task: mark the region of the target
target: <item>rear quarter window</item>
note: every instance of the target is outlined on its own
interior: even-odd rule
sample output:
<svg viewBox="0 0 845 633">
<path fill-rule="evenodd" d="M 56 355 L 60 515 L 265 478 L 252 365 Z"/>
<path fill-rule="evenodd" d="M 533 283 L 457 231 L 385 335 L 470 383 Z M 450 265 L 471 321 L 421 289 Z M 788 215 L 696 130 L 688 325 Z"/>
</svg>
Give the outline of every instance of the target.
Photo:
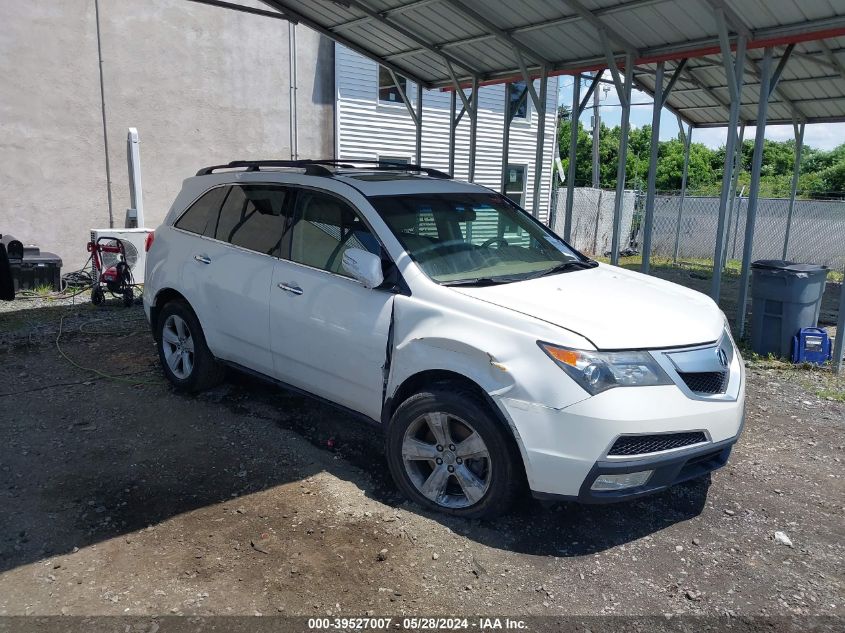
<svg viewBox="0 0 845 633">
<path fill-rule="evenodd" d="M 201 235 L 205 234 L 210 219 L 214 224 L 221 205 L 226 196 L 229 187 L 221 186 L 210 190 L 204 194 L 191 205 L 174 224 L 175 227 L 189 232 Z"/>
</svg>

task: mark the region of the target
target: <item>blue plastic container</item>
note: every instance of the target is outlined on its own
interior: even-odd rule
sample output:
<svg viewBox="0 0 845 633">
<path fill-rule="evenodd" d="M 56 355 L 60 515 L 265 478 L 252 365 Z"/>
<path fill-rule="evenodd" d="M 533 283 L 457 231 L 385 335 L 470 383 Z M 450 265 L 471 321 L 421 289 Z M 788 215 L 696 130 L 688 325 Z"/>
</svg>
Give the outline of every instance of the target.
<svg viewBox="0 0 845 633">
<path fill-rule="evenodd" d="M 822 364 L 832 358 L 831 341 L 825 329 L 814 327 L 803 328 L 793 337 L 792 360 L 793 363 L 805 363 Z"/>
</svg>

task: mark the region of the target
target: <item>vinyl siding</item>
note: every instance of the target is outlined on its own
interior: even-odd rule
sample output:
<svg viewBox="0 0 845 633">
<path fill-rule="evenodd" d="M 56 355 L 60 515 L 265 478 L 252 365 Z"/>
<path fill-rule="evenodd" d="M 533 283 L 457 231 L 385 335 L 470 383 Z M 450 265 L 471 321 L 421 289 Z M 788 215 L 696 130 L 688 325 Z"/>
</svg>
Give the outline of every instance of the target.
<svg viewBox="0 0 845 633">
<path fill-rule="evenodd" d="M 339 159 L 407 158 L 411 162 L 415 157 L 415 126 L 403 103 L 394 104 L 378 103 L 378 68 L 376 63 L 336 43 L 335 59 L 337 100 L 337 155 Z M 475 183 L 500 190 L 502 164 L 501 160 L 505 85 L 494 85 L 480 88 L 476 157 Z M 423 94 L 422 165 L 448 171 L 450 92 L 432 89 Z M 528 121 L 514 120 L 510 132 L 509 163 L 527 165 L 524 208 L 531 211 L 533 203 L 534 162 L 537 125 L 537 117 L 529 98 Z M 558 82 L 556 77 L 548 79 L 544 152 L 546 169 L 541 185 L 540 219 L 546 223 L 548 217 Z M 468 179 L 469 117 L 464 114 L 456 133 L 455 178 Z M 412 104 L 416 105 L 417 85 L 408 82 L 408 97 Z M 535 87 L 539 94 L 539 81 L 535 81 Z M 458 99 L 458 112 L 462 102 Z"/>
</svg>

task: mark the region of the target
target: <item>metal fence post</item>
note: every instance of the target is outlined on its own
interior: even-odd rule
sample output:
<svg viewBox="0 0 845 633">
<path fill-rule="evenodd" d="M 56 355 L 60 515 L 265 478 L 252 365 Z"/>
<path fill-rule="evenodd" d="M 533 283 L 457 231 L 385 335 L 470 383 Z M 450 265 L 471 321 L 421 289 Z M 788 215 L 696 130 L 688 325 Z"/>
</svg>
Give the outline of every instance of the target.
<svg viewBox="0 0 845 633">
<path fill-rule="evenodd" d="M 731 227 L 732 219 L 736 219 L 738 227 L 739 208 L 736 209 L 736 214 L 734 214 L 734 210 L 737 205 L 737 199 L 736 191 L 738 184 L 738 180 L 742 165 L 742 159 L 744 136 L 746 125 L 744 121 L 740 124 L 740 129 L 737 147 L 735 153 L 734 171 L 730 195 L 730 200 L 728 212 L 728 217 L 725 228 L 725 242 L 726 246 L 721 264 L 722 268 L 726 269 L 728 257 L 728 252 L 727 245 L 730 241 L 729 231 Z M 734 232 L 734 243 L 736 239 L 736 229 Z"/>
<path fill-rule="evenodd" d="M 793 127 L 796 145 L 795 152 L 795 161 L 791 185 L 791 191 L 787 217 L 782 257 L 783 261 L 787 259 L 787 255 L 790 236 L 792 219 L 800 171 L 800 163 L 802 154 L 805 125 L 803 121 L 799 125 L 793 122 Z"/>
<path fill-rule="evenodd" d="M 845 281 L 843 281 L 840 291 L 840 297 L 837 327 L 833 356 L 833 369 L 834 373 L 838 374 L 842 371 L 843 365 L 843 343 L 845 343 Z"/>
<path fill-rule="evenodd" d="M 687 186 L 689 159 L 691 141 L 693 128 L 691 123 L 684 138 L 684 155 L 682 181 L 676 227 L 675 241 L 673 257 L 673 261 L 677 263 L 679 255 L 679 244 L 681 227 L 682 215 Z M 683 126 L 680 117 L 678 121 L 681 128 L 681 132 L 683 135 Z"/>
</svg>

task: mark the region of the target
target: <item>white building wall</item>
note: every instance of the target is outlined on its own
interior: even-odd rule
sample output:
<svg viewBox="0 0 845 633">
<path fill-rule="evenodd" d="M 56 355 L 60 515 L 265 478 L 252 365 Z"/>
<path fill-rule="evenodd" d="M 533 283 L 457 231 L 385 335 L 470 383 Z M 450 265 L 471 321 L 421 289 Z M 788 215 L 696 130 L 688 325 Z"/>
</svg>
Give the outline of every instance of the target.
<svg viewBox="0 0 845 633">
<path fill-rule="evenodd" d="M 387 104 L 378 102 L 378 67 L 376 63 L 336 43 L 335 56 L 337 103 L 337 154 L 340 159 L 375 159 L 387 157 L 415 159 L 415 126 L 404 104 Z M 499 191 L 501 180 L 505 84 L 480 88 L 476 156 L 475 182 Z M 448 171 L 450 92 L 432 89 L 423 94 L 422 165 Z M 527 121 L 514 120 L 510 131 L 509 164 L 527 164 L 525 202 L 523 207 L 532 210 L 537 117 L 529 98 L 529 113 Z M 541 188 L 540 220 L 546 222 L 548 217 L 553 159 L 558 81 L 553 77 L 548 80 L 545 133 L 545 168 Z M 464 180 L 468 178 L 469 117 L 465 114 L 458 127 L 456 135 L 455 176 Z M 408 82 L 408 97 L 412 104 L 416 104 L 417 86 Z M 457 99 L 457 112 L 461 107 L 461 100 Z M 539 81 L 535 81 L 535 87 L 539 94 Z"/>
</svg>

